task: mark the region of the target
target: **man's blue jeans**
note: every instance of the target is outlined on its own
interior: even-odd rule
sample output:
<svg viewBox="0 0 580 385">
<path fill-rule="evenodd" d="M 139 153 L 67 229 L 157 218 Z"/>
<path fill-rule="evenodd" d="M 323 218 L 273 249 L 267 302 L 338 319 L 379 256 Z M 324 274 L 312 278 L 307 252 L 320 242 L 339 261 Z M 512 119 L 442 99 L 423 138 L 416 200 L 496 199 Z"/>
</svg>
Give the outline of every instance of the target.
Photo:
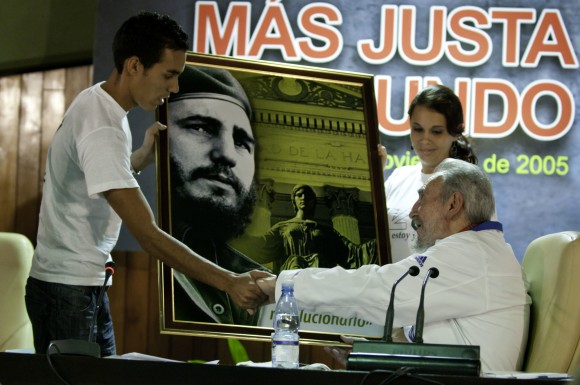
<svg viewBox="0 0 580 385">
<path fill-rule="evenodd" d="M 25 298 L 28 314 L 32 324 L 35 349 L 37 353 L 45 353 L 51 340 L 75 339 L 88 341 L 93 317 L 95 310 L 100 288 L 95 286 L 78 286 L 47 282 L 28 277 Z M 101 348 L 101 357 L 116 355 L 116 350 L 114 332 L 107 293 L 105 292 L 93 332 L 97 342 Z"/>
</svg>

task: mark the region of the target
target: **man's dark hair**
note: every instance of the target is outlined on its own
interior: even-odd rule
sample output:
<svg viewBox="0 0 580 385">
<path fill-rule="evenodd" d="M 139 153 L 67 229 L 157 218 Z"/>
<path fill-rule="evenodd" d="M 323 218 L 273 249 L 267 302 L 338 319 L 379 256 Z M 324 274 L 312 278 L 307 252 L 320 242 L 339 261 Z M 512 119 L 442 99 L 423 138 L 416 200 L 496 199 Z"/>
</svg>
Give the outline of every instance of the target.
<svg viewBox="0 0 580 385">
<path fill-rule="evenodd" d="M 130 18 L 124 22 L 115 35 L 113 43 L 113 54 L 115 67 L 119 74 L 122 73 L 125 60 L 133 56 L 137 56 L 146 70 L 160 61 L 164 50 L 167 48 L 174 50 L 181 50 L 186 51 L 189 47 L 187 42 L 188 36 L 179 25 L 178 23 L 168 16 L 152 12 L 142 12 L 137 15 Z"/>
</svg>

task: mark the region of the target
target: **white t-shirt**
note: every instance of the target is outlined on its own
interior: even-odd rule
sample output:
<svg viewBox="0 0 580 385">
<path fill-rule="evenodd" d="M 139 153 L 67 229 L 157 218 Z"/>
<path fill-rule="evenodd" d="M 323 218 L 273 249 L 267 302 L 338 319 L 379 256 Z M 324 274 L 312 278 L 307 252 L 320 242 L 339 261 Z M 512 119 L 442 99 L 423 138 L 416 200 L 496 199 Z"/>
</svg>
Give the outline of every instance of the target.
<svg viewBox="0 0 580 385">
<path fill-rule="evenodd" d="M 423 186 L 432 174 L 425 174 L 421 171 L 422 167 L 420 163 L 412 166 L 404 166 L 394 169 L 391 175 L 386 180 L 385 185 L 386 201 L 392 262 L 397 262 L 406 258 L 412 253 L 410 246 L 417 236 L 416 232 L 411 226 L 411 221 L 409 214 L 418 197 L 417 191 Z"/>
<path fill-rule="evenodd" d="M 101 193 L 113 189 L 139 187 L 130 170 L 131 135 L 127 119 L 127 113 L 109 94 L 104 91 L 99 83 L 81 92 L 69 108 L 49 147 L 40 213 L 37 245 L 34 255 L 30 275 L 36 279 L 72 285 L 101 286 L 104 280 L 104 267 L 119 236 L 121 220 Z"/>
<path fill-rule="evenodd" d="M 425 319 L 423 338 L 425 343 L 471 345 L 480 346 L 482 371 L 511 371 L 520 369 L 526 345 L 530 302 L 522 270 L 509 244 L 505 242 L 502 231 L 493 229 L 499 222 L 486 222 L 472 230 L 461 232 L 443 239 L 420 255 L 415 254 L 397 263 L 380 266 L 376 265 L 366 265 L 354 270 L 346 270 L 341 268 L 292 270 L 281 272 L 277 281 L 276 296 L 280 296 L 280 284 L 286 279 L 293 279 L 298 306 L 301 310 L 319 313 L 329 313 L 347 318 L 356 317 L 384 326 L 386 312 L 393 283 L 413 265 L 419 266 L 421 271 L 417 277 L 407 276 L 397 287 L 394 306 L 394 327 L 402 327 L 415 324 L 422 282 L 428 269 L 433 266 L 439 269 L 439 277 L 428 281 L 425 292 Z"/>
</svg>

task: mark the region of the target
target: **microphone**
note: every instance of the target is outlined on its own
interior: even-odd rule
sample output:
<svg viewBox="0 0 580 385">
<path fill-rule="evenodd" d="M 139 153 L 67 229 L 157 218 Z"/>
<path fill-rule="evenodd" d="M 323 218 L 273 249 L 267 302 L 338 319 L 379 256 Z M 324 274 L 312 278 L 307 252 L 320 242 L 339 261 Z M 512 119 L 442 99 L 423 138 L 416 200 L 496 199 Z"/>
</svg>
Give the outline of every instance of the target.
<svg viewBox="0 0 580 385">
<path fill-rule="evenodd" d="M 100 308 L 106 291 L 106 286 L 110 277 L 114 274 L 115 262 L 110 261 L 105 264 L 105 278 L 104 283 L 100 290 L 92 320 L 90 326 L 88 341 L 71 339 L 51 341 L 46 352 L 51 368 L 52 364 L 50 357 L 53 353 L 89 356 L 99 358 L 100 356 L 100 345 L 94 341 L 94 330 L 97 317 Z"/>
<path fill-rule="evenodd" d="M 392 307 L 395 287 L 407 274 L 418 275 L 410 269 L 394 283 L 391 293 L 391 300 L 387 313 L 387 319 L 385 323 L 385 333 L 382 340 L 354 341 L 347 362 L 347 370 L 373 371 L 377 370 L 389 370 L 396 371 L 404 368 L 419 374 L 442 374 L 447 375 L 452 374 L 470 376 L 479 376 L 481 367 L 479 346 L 435 344 L 422 343 L 422 334 L 424 319 L 424 292 L 426 283 L 429 277 L 436 278 L 439 274 L 438 269 L 433 267 L 428 270 L 422 285 L 419 309 L 417 313 L 416 331 L 414 341 L 419 343 L 392 342 L 391 332 L 394 313 Z"/>
<path fill-rule="evenodd" d="M 424 322 L 424 296 L 426 284 L 429 278 L 430 277 L 434 279 L 438 277 L 439 273 L 438 269 L 434 267 L 430 267 L 427 272 L 422 285 L 419 306 L 417 312 L 415 330 L 414 342 L 419 343 L 423 343 L 423 338 L 422 338 Z"/>
<path fill-rule="evenodd" d="M 105 278 L 104 283 L 100 290 L 92 320 L 90 327 L 88 342 L 94 342 L 95 337 L 94 336 L 94 330 L 97 318 L 106 290 L 106 286 L 110 277 L 114 274 L 114 270 L 116 266 L 115 262 L 110 261 L 105 264 Z"/>
<path fill-rule="evenodd" d="M 407 275 L 417 276 L 420 270 L 417 266 L 411 266 L 400 278 L 396 280 L 392 287 L 390 295 L 390 299 L 386 315 L 384 330 L 383 339 L 384 342 L 392 342 L 392 334 L 394 314 L 394 295 L 396 287 Z"/>
</svg>

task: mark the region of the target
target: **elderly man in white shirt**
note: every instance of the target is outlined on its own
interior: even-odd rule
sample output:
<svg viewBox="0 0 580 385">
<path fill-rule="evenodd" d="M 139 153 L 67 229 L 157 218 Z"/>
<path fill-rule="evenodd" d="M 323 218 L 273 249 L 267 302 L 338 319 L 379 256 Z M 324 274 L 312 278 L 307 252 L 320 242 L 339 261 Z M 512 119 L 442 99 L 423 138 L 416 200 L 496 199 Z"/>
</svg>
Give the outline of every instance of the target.
<svg viewBox="0 0 580 385">
<path fill-rule="evenodd" d="M 482 371 L 513 371 L 521 368 L 527 338 L 530 298 L 527 294 L 523 273 L 510 245 L 506 243 L 500 222 L 491 221 L 495 208 L 492 187 L 487 175 L 476 166 L 459 160 L 447 159 L 439 165 L 434 174 L 419 191 L 419 198 L 411 210 L 410 216 L 418 235 L 415 245 L 415 253 L 400 262 L 383 266 L 367 265 L 354 270 L 340 268 L 291 270 L 281 272 L 277 280 L 273 279 L 258 280 L 259 285 L 273 300 L 279 296 L 281 283 L 288 278 L 293 280 L 299 308 L 318 313 L 330 313 L 346 317 L 356 316 L 378 324 L 384 324 L 392 284 L 412 266 L 420 267 L 419 277 L 408 277 L 399 284 L 396 293 L 394 326 L 396 331 L 403 330 L 407 339 L 413 341 L 413 330 L 423 278 L 430 267 L 436 267 L 440 273 L 437 279 L 430 280 L 425 295 L 425 320 L 423 339 L 425 343 L 469 345 L 480 345 Z"/>
</svg>

